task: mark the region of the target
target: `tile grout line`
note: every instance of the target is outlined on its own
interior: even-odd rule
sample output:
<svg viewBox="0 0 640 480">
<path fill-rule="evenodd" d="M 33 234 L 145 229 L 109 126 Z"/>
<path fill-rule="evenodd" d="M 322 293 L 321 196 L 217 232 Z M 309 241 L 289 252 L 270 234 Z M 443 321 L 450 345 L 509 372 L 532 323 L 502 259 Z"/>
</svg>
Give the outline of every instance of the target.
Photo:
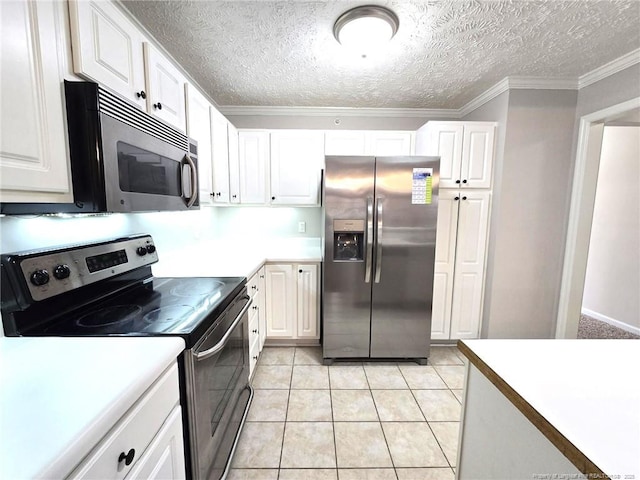
<svg viewBox="0 0 640 480">
<path fill-rule="evenodd" d="M 277 478 L 280 479 L 280 473 L 282 465 L 282 460 L 284 449 L 284 444 L 287 425 L 288 413 L 288 409 L 290 401 L 291 392 L 291 388 L 295 363 L 295 356 L 296 350 L 294 347 L 293 356 L 291 362 L 291 372 L 289 382 L 289 387 L 287 397 L 287 403 L 285 411 L 285 420 L 283 424 L 283 434 L 281 446 L 280 457 L 278 467 Z"/>
</svg>

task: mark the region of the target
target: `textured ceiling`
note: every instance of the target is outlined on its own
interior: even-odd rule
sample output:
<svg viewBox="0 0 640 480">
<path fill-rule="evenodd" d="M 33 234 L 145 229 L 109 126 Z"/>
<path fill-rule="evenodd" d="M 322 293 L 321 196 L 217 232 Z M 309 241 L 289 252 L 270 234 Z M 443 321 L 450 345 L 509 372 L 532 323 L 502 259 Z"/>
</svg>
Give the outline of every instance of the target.
<svg viewBox="0 0 640 480">
<path fill-rule="evenodd" d="M 371 2 L 391 8 L 400 19 L 400 29 L 387 48 L 364 60 L 346 53 L 332 36 L 332 25 L 341 13 L 368 1 L 170 1 L 123 1 L 125 6 L 183 66 L 219 105 L 420 108 L 459 108 L 507 76 L 523 76 L 576 78 L 640 47 L 640 1 L 550 0 L 398 0 Z"/>
</svg>

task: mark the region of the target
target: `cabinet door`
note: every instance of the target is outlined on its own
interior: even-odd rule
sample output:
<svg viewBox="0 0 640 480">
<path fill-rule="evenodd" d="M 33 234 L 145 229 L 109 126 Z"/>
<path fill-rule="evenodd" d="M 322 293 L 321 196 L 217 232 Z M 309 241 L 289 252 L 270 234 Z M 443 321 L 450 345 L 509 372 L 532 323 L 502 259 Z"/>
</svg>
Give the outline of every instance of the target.
<svg viewBox="0 0 640 480">
<path fill-rule="evenodd" d="M 440 188 L 459 188 L 461 177 L 461 171 L 463 140 L 463 133 L 464 129 L 462 124 L 457 122 L 429 122 L 427 129 L 427 137 L 426 154 L 439 156 L 441 157 L 440 168 Z"/>
<path fill-rule="evenodd" d="M 148 111 L 152 114 L 172 125 L 182 132 L 186 131 L 185 116 L 184 86 L 186 79 L 174 64 L 149 43 L 144 42 L 146 82 L 148 89 Z"/>
<path fill-rule="evenodd" d="M 228 120 L 220 113 L 215 108 L 211 107 L 211 119 L 213 150 L 213 171 L 214 203 L 228 204 L 230 199 L 229 196 L 229 156 L 230 152 L 228 124 Z"/>
<path fill-rule="evenodd" d="M 1 39 L 0 52 L 0 69 L 2 73 L 0 121 L 2 126 L 0 137 L 0 186 L 3 202 L 71 202 L 67 138 L 62 85 L 65 50 L 61 40 L 64 4 L 56 2 L 0 2 Z"/>
<path fill-rule="evenodd" d="M 300 131 L 284 131 L 271 133 L 270 144 L 270 154 L 271 203 L 275 205 L 319 205 L 320 174 L 324 157 L 324 137 L 323 132 L 298 130 Z"/>
<path fill-rule="evenodd" d="M 266 290 L 265 267 L 262 267 L 258 272 L 258 292 L 257 299 L 258 303 L 259 327 L 260 336 L 259 343 L 259 351 L 262 351 L 266 338 L 267 333 L 266 318 Z"/>
<path fill-rule="evenodd" d="M 319 338 L 318 293 L 318 264 L 310 265 L 297 265 L 297 292 L 296 296 L 297 304 L 297 327 L 296 338 L 316 339 Z"/>
<path fill-rule="evenodd" d="M 293 338 L 295 333 L 294 324 L 295 296 L 293 270 L 293 265 L 286 265 L 269 265 L 265 266 L 266 296 L 266 319 L 267 327 L 266 332 L 267 338 L 271 337 L 282 338 Z"/>
<path fill-rule="evenodd" d="M 431 329 L 432 339 L 449 339 L 450 333 L 451 314 L 453 291 L 456 245 L 459 203 L 459 192 L 455 190 L 440 190 L 438 201 L 438 210 L 433 292 L 432 313 L 432 324 Z"/>
<path fill-rule="evenodd" d="M 367 154 L 378 156 L 407 156 L 412 154 L 411 146 L 412 144 L 412 136 L 411 132 L 377 131 L 366 132 Z"/>
<path fill-rule="evenodd" d="M 325 132 L 325 155 L 346 156 L 351 156 L 366 155 L 366 140 L 364 131 L 354 131 L 345 130 L 341 131 L 331 131 Z"/>
<path fill-rule="evenodd" d="M 483 304 L 484 270 L 488 230 L 490 199 L 490 192 L 468 192 L 462 191 L 459 203 L 458 233 L 457 237 L 451 324 L 451 338 L 478 338 Z"/>
<path fill-rule="evenodd" d="M 240 174 L 239 151 L 239 137 L 237 129 L 229 122 L 227 126 L 228 131 L 229 161 L 229 199 L 230 203 L 240 203 Z"/>
<path fill-rule="evenodd" d="M 213 197 L 212 164 L 211 127 L 209 112 L 211 105 L 209 101 L 194 87 L 188 83 L 186 84 L 187 110 L 187 135 L 197 141 L 198 145 L 198 154 L 199 196 L 201 205 L 211 204 Z"/>
<path fill-rule="evenodd" d="M 461 171 L 462 187 L 473 188 L 491 188 L 495 127 L 492 125 L 480 125 L 472 124 L 470 125 L 465 125 L 464 130 Z"/>
<path fill-rule="evenodd" d="M 69 0 L 69 10 L 74 72 L 115 90 L 126 99 L 136 104 L 142 109 L 146 109 L 145 78 L 143 54 L 143 46 L 144 38 L 138 29 L 113 2 L 78 0 Z"/>
<path fill-rule="evenodd" d="M 178 404 L 173 410 L 148 448 L 144 451 L 144 455 L 137 462 L 126 478 L 127 480 L 148 479 L 171 479 L 180 480 L 186 478 L 184 445 L 182 426 L 182 410 Z"/>
<path fill-rule="evenodd" d="M 238 136 L 239 144 L 239 167 L 240 202 L 244 204 L 263 204 L 268 203 L 268 181 L 267 176 L 268 172 L 269 152 L 269 134 L 265 131 L 241 131 Z"/>
</svg>

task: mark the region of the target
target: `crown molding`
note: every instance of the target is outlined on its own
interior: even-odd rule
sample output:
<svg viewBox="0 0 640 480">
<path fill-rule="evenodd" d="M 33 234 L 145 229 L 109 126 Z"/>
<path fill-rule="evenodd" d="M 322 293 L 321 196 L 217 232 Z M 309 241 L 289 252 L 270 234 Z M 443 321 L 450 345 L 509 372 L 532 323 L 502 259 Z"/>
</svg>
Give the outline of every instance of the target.
<svg viewBox="0 0 640 480">
<path fill-rule="evenodd" d="M 578 84 L 579 90 L 590 85 L 640 62 L 640 49 L 636 49 L 618 58 L 579 77 Z"/>
<path fill-rule="evenodd" d="M 417 118 L 446 118 L 458 119 L 458 111 L 454 109 L 401 108 L 355 108 L 321 107 L 279 106 L 235 106 L 227 105 L 218 107 L 220 112 L 226 116 L 305 116 L 328 117 L 381 117 L 390 118 L 394 117 Z"/>
<path fill-rule="evenodd" d="M 481 94 L 470 101 L 462 107 L 457 110 L 457 117 L 462 118 L 503 93 L 509 90 L 509 78 L 505 76 L 505 78 Z"/>
<path fill-rule="evenodd" d="M 555 90 L 578 90 L 578 78 L 544 77 L 532 77 L 516 76 L 514 77 L 507 77 L 509 89 L 532 89 Z"/>
</svg>

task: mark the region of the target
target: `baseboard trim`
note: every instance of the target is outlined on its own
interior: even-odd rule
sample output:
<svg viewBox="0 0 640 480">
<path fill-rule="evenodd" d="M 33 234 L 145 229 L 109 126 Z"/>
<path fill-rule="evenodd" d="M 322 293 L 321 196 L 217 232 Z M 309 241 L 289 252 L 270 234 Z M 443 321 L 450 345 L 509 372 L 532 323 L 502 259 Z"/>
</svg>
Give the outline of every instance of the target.
<svg viewBox="0 0 640 480">
<path fill-rule="evenodd" d="M 585 308 L 581 308 L 581 313 L 585 315 L 613 326 L 634 334 L 640 335 L 640 328 L 625 323 L 614 319 L 607 316 L 591 310 Z"/>
</svg>

